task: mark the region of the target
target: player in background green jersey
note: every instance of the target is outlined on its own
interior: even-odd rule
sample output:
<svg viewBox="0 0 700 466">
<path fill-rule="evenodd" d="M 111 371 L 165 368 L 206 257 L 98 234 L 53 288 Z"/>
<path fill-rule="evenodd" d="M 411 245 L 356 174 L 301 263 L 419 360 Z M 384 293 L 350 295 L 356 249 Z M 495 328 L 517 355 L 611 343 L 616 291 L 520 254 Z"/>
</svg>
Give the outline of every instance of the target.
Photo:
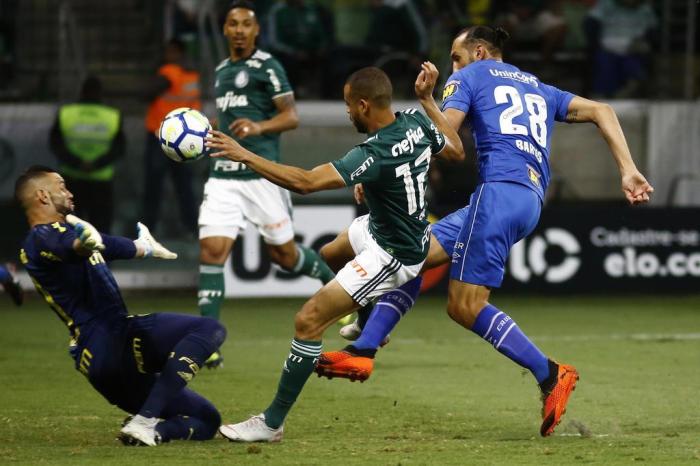
<svg viewBox="0 0 700 466">
<path fill-rule="evenodd" d="M 418 275 L 429 249 L 430 227 L 426 219 L 425 193 L 429 163 L 432 155 L 459 160 L 465 156 L 458 136 L 441 113 L 433 99 L 425 100 L 424 107 L 433 122 L 415 109 L 394 113 L 391 109 L 392 86 L 386 74 L 378 68 L 362 68 L 349 77 L 344 87 L 344 97 L 350 119 L 359 132 L 368 134 L 368 138 L 349 151 L 343 158 L 310 170 L 274 163 L 245 149 L 230 137 L 220 131 L 212 131 L 206 142 L 214 158 L 221 157 L 243 163 L 275 184 L 302 194 L 362 183 L 370 214 L 354 219 L 350 227 L 322 249 L 322 255 L 337 272 L 337 276 L 305 303 L 295 317 L 295 333 L 274 400 L 264 412 L 241 423 L 221 426 L 220 432 L 232 441 L 279 441 L 282 437 L 284 420 L 313 370 L 321 351 L 321 339 L 324 332 L 334 322 L 385 293 L 406 283 Z M 416 92 L 420 95 L 425 86 L 426 64 L 416 83 Z"/>
<path fill-rule="evenodd" d="M 247 221 L 254 223 L 263 237 L 272 261 L 286 270 L 318 278 L 325 284 L 333 278 L 333 273 L 314 250 L 294 243 L 294 234 L 290 212 L 291 206 L 288 192 L 264 179 L 241 163 L 222 159 L 212 159 L 199 218 L 200 260 L 199 304 L 201 315 L 218 319 L 220 307 L 224 296 L 224 281 L 223 266 L 240 231 L 244 229 Z M 270 54 L 257 49 L 255 43 L 260 28 L 251 1 L 236 1 L 231 4 L 223 26 L 223 33 L 228 42 L 230 55 L 216 67 L 215 91 L 218 129 L 237 140 L 243 147 L 273 162 L 278 162 L 280 133 L 296 128 L 298 124 L 293 92 L 282 67 Z M 221 363 L 220 354 L 215 353 L 208 363 L 211 368 Z"/>
</svg>

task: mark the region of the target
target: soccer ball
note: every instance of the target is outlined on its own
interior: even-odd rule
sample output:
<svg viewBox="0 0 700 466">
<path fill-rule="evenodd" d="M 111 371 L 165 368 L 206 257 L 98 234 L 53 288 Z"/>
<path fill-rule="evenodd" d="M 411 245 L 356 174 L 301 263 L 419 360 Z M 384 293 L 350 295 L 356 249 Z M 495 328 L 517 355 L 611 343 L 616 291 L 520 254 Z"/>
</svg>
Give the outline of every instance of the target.
<svg viewBox="0 0 700 466">
<path fill-rule="evenodd" d="M 191 162 L 197 160 L 203 156 L 205 152 L 204 139 L 211 127 L 207 117 L 197 110 L 185 107 L 174 110 L 167 114 L 161 124 L 158 133 L 161 146 L 166 156 L 177 162 Z"/>
</svg>

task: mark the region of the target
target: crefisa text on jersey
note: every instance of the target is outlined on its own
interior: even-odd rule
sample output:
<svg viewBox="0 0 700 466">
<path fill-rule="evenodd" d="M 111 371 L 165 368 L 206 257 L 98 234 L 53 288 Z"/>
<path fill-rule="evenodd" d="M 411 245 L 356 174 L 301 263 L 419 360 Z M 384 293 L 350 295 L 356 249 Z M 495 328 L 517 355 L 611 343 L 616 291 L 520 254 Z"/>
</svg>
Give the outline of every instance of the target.
<svg viewBox="0 0 700 466">
<path fill-rule="evenodd" d="M 229 91 L 222 97 L 216 98 L 216 107 L 222 111 L 225 111 L 229 108 L 239 107 L 243 107 L 248 106 L 248 100 L 247 95 L 235 95 L 233 91 Z"/>
<path fill-rule="evenodd" d="M 406 137 L 401 141 L 393 146 L 391 150 L 392 156 L 396 157 L 402 154 L 407 153 L 412 153 L 414 150 L 415 144 L 419 142 L 425 135 L 422 128 L 418 127 L 417 129 L 410 128 L 410 129 L 406 131 Z"/>
</svg>

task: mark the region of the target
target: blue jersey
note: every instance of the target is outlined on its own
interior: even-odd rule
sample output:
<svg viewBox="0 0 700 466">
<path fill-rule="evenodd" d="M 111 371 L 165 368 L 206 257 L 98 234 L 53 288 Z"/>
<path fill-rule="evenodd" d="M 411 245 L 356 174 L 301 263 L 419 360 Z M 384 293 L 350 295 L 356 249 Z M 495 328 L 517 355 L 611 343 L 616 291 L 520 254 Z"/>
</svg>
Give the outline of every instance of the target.
<svg viewBox="0 0 700 466">
<path fill-rule="evenodd" d="M 101 322 L 109 324 L 124 319 L 128 312 L 116 282 L 106 262 L 117 257 L 110 257 L 109 248 L 104 253 L 96 252 L 88 257 L 78 255 L 73 248 L 73 242 L 78 237 L 73 227 L 68 224 L 56 222 L 51 224 L 41 224 L 33 227 L 23 242 L 20 257 L 38 292 L 43 296 L 50 307 L 66 325 L 75 340 L 94 323 Z"/>
<path fill-rule="evenodd" d="M 551 137 L 554 121 L 564 121 L 573 95 L 541 82 L 532 74 L 520 71 L 517 67 L 495 60 L 482 60 L 473 63 L 452 74 L 448 80 L 443 91 L 443 109 L 454 108 L 465 113 L 473 135 L 478 157 L 479 182 L 505 181 L 518 183 L 533 189 L 542 200 L 550 178 L 549 159 Z"/>
</svg>

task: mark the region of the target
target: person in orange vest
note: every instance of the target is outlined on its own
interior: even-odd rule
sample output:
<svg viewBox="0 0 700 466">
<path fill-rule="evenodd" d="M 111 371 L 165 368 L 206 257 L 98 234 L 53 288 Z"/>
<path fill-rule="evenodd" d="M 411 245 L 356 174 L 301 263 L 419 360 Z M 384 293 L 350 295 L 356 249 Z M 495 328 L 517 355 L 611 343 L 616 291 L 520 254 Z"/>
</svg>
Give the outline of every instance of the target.
<svg viewBox="0 0 700 466">
<path fill-rule="evenodd" d="M 102 83 L 96 76 L 89 76 L 83 81 L 80 97 L 77 102 L 62 105 L 59 109 L 49 137 L 51 150 L 59 161 L 59 171 L 70 184 L 78 205 L 77 214 L 86 219 L 103 232 L 110 232 L 114 208 L 113 182 L 115 160 L 123 156 L 125 151 L 125 139 L 122 129 L 122 118 L 120 110 L 102 103 Z"/>
<path fill-rule="evenodd" d="M 172 39 L 166 45 L 164 56 L 164 64 L 158 69 L 156 77 L 151 85 L 150 94 L 153 98 L 149 106 L 145 121 L 146 131 L 144 195 L 144 223 L 155 229 L 160 215 L 161 202 L 163 198 L 163 183 L 168 173 L 171 177 L 175 194 L 178 199 L 181 220 L 187 231 L 196 235 L 198 210 L 192 186 L 193 171 L 192 166 L 170 160 L 163 154 L 157 133 L 162 120 L 171 111 L 180 107 L 188 107 L 201 110 L 201 105 L 199 81 L 200 77 L 198 72 L 185 66 L 185 46 L 180 40 Z"/>
</svg>

